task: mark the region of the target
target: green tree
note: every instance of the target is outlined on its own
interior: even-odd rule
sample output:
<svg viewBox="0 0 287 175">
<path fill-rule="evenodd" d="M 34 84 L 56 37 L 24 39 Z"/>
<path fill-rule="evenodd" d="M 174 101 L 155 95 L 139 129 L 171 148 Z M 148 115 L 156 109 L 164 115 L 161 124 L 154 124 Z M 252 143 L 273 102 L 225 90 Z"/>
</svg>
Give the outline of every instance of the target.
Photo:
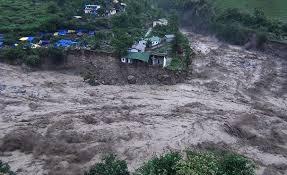
<svg viewBox="0 0 287 175">
<path fill-rule="evenodd" d="M 101 163 L 99 163 L 95 164 L 89 171 L 84 174 L 86 175 L 129 175 L 127 164 L 125 161 L 117 159 L 115 155 L 110 155 L 104 158 L 103 159 Z"/>
<path fill-rule="evenodd" d="M 113 39 L 112 40 L 112 46 L 114 47 L 116 54 L 120 57 L 126 55 L 127 53 L 128 48 L 133 44 L 134 40 L 134 38 L 128 34 L 123 30 L 118 30 L 114 32 L 115 35 Z"/>
<path fill-rule="evenodd" d="M 10 170 L 10 166 L 6 163 L 3 163 L 0 159 L 0 174 L 2 174 L 2 173 L 6 175 L 16 175 L 14 172 Z"/>
<path fill-rule="evenodd" d="M 223 158 L 220 163 L 219 171 L 218 175 L 255 175 L 255 166 L 253 162 L 242 156 L 236 154 L 230 153 L 228 153 L 224 155 Z"/>
<path fill-rule="evenodd" d="M 150 40 L 148 40 L 146 44 L 147 49 L 148 48 L 151 48 L 152 46 L 152 41 Z"/>
<path fill-rule="evenodd" d="M 136 171 L 136 175 L 176 175 L 177 167 L 177 163 L 181 160 L 181 156 L 179 153 L 175 152 L 174 153 L 170 153 L 163 155 L 159 157 L 155 157 L 150 160 L 146 163 L 140 168 Z"/>
<path fill-rule="evenodd" d="M 218 157 L 214 154 L 210 152 L 193 152 L 189 151 L 187 154 L 187 159 L 185 160 L 180 161 L 177 167 L 178 169 L 177 174 L 180 175 L 217 175 L 217 174 L 219 167 L 219 161 Z"/>
</svg>

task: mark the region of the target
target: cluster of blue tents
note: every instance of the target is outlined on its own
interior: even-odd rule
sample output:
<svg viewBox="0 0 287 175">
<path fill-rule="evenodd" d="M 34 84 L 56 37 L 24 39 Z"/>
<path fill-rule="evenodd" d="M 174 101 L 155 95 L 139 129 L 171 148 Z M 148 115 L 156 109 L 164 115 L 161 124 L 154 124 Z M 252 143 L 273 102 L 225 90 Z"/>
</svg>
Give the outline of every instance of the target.
<svg viewBox="0 0 287 175">
<path fill-rule="evenodd" d="M 55 43 L 55 47 L 60 47 L 64 48 L 73 46 L 77 45 L 77 42 L 76 42 L 72 40 L 61 39 L 63 40 L 59 40 L 59 41 Z"/>
<path fill-rule="evenodd" d="M 64 29 L 62 30 L 58 30 L 58 31 L 53 33 L 41 32 L 40 35 L 42 37 L 46 35 L 59 36 L 65 36 L 69 34 L 73 34 L 79 36 L 79 37 L 85 35 L 83 34 L 87 34 L 90 36 L 94 36 L 96 32 L 95 31 L 91 31 L 84 29 L 72 30 L 68 30 Z M 26 37 L 22 37 L 18 40 L 21 41 L 25 41 L 29 43 L 29 46 L 31 46 L 31 48 L 38 48 L 38 47 L 50 45 L 52 43 L 48 40 L 40 40 L 40 42 L 36 44 L 32 42 L 36 39 L 35 38 L 34 36 L 28 36 Z M 79 43 L 75 41 L 70 39 L 61 39 L 54 44 L 55 47 L 60 47 L 65 48 L 73 46 L 75 46 Z M 4 35 L 2 34 L 0 34 L 0 47 L 1 49 L 4 45 Z M 18 46 L 17 42 L 14 46 Z"/>
<path fill-rule="evenodd" d="M 53 36 L 65 36 L 69 34 L 76 34 L 78 36 L 82 36 L 83 34 L 87 34 L 93 36 L 95 33 L 95 31 L 89 31 L 85 29 L 79 29 L 77 30 L 59 30 L 53 34 L 55 35 Z"/>
</svg>

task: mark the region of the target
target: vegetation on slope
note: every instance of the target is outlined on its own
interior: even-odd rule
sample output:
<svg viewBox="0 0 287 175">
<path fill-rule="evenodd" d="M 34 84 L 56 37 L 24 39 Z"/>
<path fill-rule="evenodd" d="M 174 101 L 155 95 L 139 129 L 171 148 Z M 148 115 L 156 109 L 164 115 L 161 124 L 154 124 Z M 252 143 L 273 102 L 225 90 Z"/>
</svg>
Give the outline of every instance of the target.
<svg viewBox="0 0 287 175">
<path fill-rule="evenodd" d="M 254 33 L 269 39 L 282 41 L 287 40 L 287 21 L 284 19 L 287 13 L 287 11 L 281 15 L 281 20 L 278 20 L 270 14 L 271 12 L 267 10 L 269 7 L 261 8 L 265 1 L 256 1 L 257 5 L 250 6 L 246 11 L 244 7 L 247 1 L 237 1 L 233 3 L 222 0 L 213 1 L 209 0 L 178 0 L 174 5 L 172 0 L 157 0 L 160 7 L 175 10 L 181 13 L 183 12 L 189 14 L 184 23 L 189 23 L 195 30 L 215 33 L 219 38 L 234 44 L 245 44 L 251 37 Z M 278 7 L 278 11 L 282 11 L 282 8 L 286 8 L 286 1 L 280 3 L 283 7 Z M 250 4 L 253 1 L 249 1 Z M 252 8 L 257 7 L 259 8 Z"/>
<path fill-rule="evenodd" d="M 285 0 L 271 0 L 273 1 L 267 0 L 259 0 L 261 1 L 255 0 L 239 0 L 241 1 L 235 0 L 214 0 L 216 7 L 219 10 L 223 11 L 227 9 L 233 8 L 237 8 L 244 12 L 246 12 L 252 14 L 255 8 L 256 9 L 260 9 L 266 14 L 267 18 L 277 19 L 282 21 L 283 22 L 287 22 L 287 1 Z"/>
</svg>

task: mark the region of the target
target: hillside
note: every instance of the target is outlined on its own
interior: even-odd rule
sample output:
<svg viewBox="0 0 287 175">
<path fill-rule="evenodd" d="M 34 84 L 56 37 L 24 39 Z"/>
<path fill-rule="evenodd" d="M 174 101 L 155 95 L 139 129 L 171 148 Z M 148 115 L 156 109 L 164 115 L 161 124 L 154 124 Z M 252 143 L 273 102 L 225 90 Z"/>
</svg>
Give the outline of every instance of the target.
<svg viewBox="0 0 287 175">
<path fill-rule="evenodd" d="M 0 28 L 0 32 L 4 33 L 9 32 L 21 32 L 32 33 L 37 31 L 44 31 L 55 30 L 59 25 L 68 19 L 72 18 L 73 15 L 76 15 L 79 10 L 82 6 L 82 1 L 80 0 L 69 1 L 65 0 L 61 1 L 51 0 L 43 1 L 45 0 L 2 0 L 0 3 L 0 21 L 1 25 Z"/>
<path fill-rule="evenodd" d="M 253 13 L 254 8 L 261 9 L 262 9 L 267 16 L 267 17 L 280 20 L 283 22 L 287 22 L 287 1 L 285 0 L 239 0 L 241 1 L 235 0 L 215 0 L 216 6 L 219 10 L 224 10 L 228 8 L 238 8 L 244 11 Z"/>
</svg>

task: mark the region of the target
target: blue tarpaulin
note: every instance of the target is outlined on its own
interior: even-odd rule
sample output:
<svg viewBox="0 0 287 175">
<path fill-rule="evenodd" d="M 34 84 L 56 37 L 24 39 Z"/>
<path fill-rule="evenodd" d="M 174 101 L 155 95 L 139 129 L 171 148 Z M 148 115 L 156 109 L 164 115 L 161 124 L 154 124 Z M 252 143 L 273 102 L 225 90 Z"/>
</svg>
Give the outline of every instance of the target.
<svg viewBox="0 0 287 175">
<path fill-rule="evenodd" d="M 58 33 L 59 35 L 63 36 L 67 35 L 68 31 L 69 30 L 59 30 Z"/>
<path fill-rule="evenodd" d="M 80 29 L 76 30 L 78 36 L 82 36 L 84 33 L 88 33 L 88 30 L 84 29 Z"/>
<path fill-rule="evenodd" d="M 89 33 L 88 34 L 92 36 L 93 35 L 95 35 L 95 31 L 89 31 Z"/>
<path fill-rule="evenodd" d="M 0 48 L 4 47 L 3 46 L 3 42 L 0 41 Z"/>
<path fill-rule="evenodd" d="M 35 37 L 30 37 L 32 36 L 28 37 L 27 41 L 32 42 L 33 41 Z"/>
<path fill-rule="evenodd" d="M 67 40 L 63 39 L 61 40 L 60 40 L 54 45 L 57 47 L 64 47 L 64 48 L 72 46 L 77 44 L 77 42 L 71 40 Z"/>
<path fill-rule="evenodd" d="M 48 40 L 42 40 L 38 43 L 43 46 L 45 45 L 49 45 L 50 43 L 50 41 Z"/>
</svg>

